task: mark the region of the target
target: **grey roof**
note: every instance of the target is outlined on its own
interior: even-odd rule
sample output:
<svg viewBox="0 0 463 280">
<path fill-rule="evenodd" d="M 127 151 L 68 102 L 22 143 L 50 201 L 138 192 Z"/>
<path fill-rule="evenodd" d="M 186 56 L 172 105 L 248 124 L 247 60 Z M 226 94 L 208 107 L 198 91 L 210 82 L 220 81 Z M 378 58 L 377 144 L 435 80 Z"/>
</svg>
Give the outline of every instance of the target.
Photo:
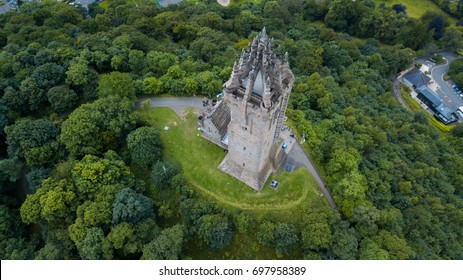
<svg viewBox="0 0 463 280">
<path fill-rule="evenodd" d="M 444 105 L 444 104 L 442 104 L 435 109 L 438 111 L 444 116 L 449 119 L 453 118 L 452 117 L 452 115 L 453 111 L 449 108 Z"/>
<path fill-rule="evenodd" d="M 435 93 L 430 89 L 426 86 L 424 86 L 426 85 L 422 86 L 417 89 L 419 93 L 425 97 L 427 99 L 433 104 L 435 108 L 439 107 L 442 103 L 442 102 L 436 93 Z"/>
<path fill-rule="evenodd" d="M 225 134 L 226 133 L 228 128 L 228 124 L 229 124 L 231 119 L 230 110 L 226 103 L 222 100 L 216 109 L 213 113 L 211 117 L 212 122 L 219 132 L 221 136 Z"/>
<path fill-rule="evenodd" d="M 169 5 L 174 4 L 178 4 L 184 0 L 158 0 L 159 5 L 162 7 L 167 7 Z"/>
<path fill-rule="evenodd" d="M 82 7 L 88 8 L 88 5 L 92 3 L 96 2 L 96 0 L 75 0 L 74 2 L 82 5 Z"/>
<path fill-rule="evenodd" d="M 10 4 L 5 2 L 6 1 L 2 1 L 4 2 L 4 4 L 0 6 L 0 14 L 2 14 L 14 9 Z"/>
<path fill-rule="evenodd" d="M 419 88 L 423 86 L 428 84 L 431 79 L 426 75 L 416 68 L 414 68 L 414 69 L 410 71 L 405 75 L 402 77 L 407 80 L 411 83 L 417 88 Z"/>
</svg>

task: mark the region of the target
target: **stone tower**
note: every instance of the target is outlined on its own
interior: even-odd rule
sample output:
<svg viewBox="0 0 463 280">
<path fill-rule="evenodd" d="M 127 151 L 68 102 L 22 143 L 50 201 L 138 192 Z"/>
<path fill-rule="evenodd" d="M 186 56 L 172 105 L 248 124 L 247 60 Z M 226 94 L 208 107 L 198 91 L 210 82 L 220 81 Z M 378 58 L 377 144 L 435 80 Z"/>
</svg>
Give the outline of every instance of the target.
<svg viewBox="0 0 463 280">
<path fill-rule="evenodd" d="M 230 111 L 227 135 L 228 153 L 219 168 L 223 171 L 242 181 L 256 190 L 260 190 L 270 174 L 279 164 L 285 150 L 284 141 L 280 135 L 291 89 L 293 84 L 294 77 L 289 68 L 287 53 L 283 56 L 278 52 L 273 51 L 273 40 L 269 39 L 264 28 L 248 47 L 247 51 L 243 51 L 238 62 L 234 64 L 230 79 L 224 84 L 223 93 L 223 100 Z"/>
</svg>

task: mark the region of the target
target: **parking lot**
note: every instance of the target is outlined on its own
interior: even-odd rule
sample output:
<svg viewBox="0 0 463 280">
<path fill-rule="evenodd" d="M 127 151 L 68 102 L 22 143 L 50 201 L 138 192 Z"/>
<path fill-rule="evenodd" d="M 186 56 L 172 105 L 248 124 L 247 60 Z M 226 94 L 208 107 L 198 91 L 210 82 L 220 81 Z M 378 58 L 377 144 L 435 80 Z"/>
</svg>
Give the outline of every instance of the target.
<svg viewBox="0 0 463 280">
<path fill-rule="evenodd" d="M 448 107 L 454 111 L 456 111 L 459 107 L 463 106 L 463 97 L 460 95 L 463 94 L 460 88 L 455 88 L 455 84 L 451 81 L 444 81 L 443 77 L 448 71 L 450 62 L 457 58 L 457 56 L 450 52 L 443 52 L 439 53 L 447 60 L 444 64 L 437 65 L 433 62 L 426 58 L 421 58 L 416 60 L 416 62 L 426 65 L 430 68 L 431 76 L 432 80 L 428 86 L 440 97 L 442 102 Z"/>
</svg>

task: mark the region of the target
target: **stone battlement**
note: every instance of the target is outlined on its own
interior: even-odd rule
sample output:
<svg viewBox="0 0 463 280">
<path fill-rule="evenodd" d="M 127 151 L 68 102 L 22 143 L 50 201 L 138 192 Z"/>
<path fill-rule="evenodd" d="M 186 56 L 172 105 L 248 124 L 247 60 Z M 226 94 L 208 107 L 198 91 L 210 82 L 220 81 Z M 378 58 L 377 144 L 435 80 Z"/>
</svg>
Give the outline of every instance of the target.
<svg viewBox="0 0 463 280">
<path fill-rule="evenodd" d="M 247 51 L 243 50 L 238 62 L 235 62 L 230 78 L 223 86 L 223 101 L 213 113 L 203 114 L 204 118 L 200 122 L 204 137 L 214 143 L 224 145 L 226 139 L 228 153 L 220 165 L 219 169 L 245 183 L 257 191 L 261 190 L 271 172 L 275 170 L 291 147 L 282 133 L 284 116 L 293 83 L 294 77 L 289 68 L 287 54 L 282 55 L 280 49 L 274 50 L 273 45 L 273 39 L 269 39 L 264 28 L 248 47 Z M 284 148 L 281 147 L 282 143 L 286 143 Z"/>
</svg>

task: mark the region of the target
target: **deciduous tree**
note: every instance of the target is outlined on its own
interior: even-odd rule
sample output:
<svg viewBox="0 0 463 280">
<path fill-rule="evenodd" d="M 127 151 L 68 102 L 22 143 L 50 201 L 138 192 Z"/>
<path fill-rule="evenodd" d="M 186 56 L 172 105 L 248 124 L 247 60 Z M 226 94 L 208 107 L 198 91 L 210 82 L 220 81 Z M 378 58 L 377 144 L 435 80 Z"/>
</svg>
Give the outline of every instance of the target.
<svg viewBox="0 0 463 280">
<path fill-rule="evenodd" d="M 206 243 L 212 248 L 222 248 L 230 244 L 232 240 L 233 235 L 233 231 L 229 220 L 226 216 L 219 214 L 213 214 L 211 215 L 205 215 L 201 217 L 198 221 L 198 228 L 197 233 L 203 240 Z"/>
<path fill-rule="evenodd" d="M 125 134 L 133 128 L 135 124 L 136 118 L 132 112 L 133 108 L 133 103 L 129 100 L 116 97 L 109 97 L 105 98 L 101 98 L 93 103 L 82 105 L 71 113 L 68 118 L 63 123 L 60 138 L 72 155 L 77 156 L 81 156 L 87 154 L 100 154 L 109 148 L 116 148 L 118 140 L 125 136 Z"/>
<path fill-rule="evenodd" d="M 162 154 L 163 145 L 161 141 L 159 132 L 156 128 L 148 127 L 140 127 L 130 133 L 127 137 L 127 145 L 132 157 L 132 162 L 138 165 L 143 168 L 148 168 L 161 159 Z"/>
<path fill-rule="evenodd" d="M 100 75 L 99 77 L 98 90 L 98 97 L 103 98 L 112 96 L 116 96 L 120 98 L 124 98 L 125 97 L 131 100 L 135 100 L 135 88 L 132 79 L 129 74 L 125 73 L 117 72 L 112 72 L 112 73 Z"/>
<path fill-rule="evenodd" d="M 128 222 L 134 224 L 138 222 L 143 219 L 150 218 L 154 218 L 154 214 L 152 202 L 149 198 L 141 194 L 137 194 L 132 190 L 128 188 L 124 188 L 117 193 L 112 207 L 112 224 L 116 225 L 122 222 Z"/>
<path fill-rule="evenodd" d="M 58 113 L 63 113 L 73 108 L 76 104 L 78 100 L 78 95 L 72 90 L 67 86 L 56 86 L 48 89 L 47 96 L 48 100 L 51 105 L 53 110 Z"/>
<path fill-rule="evenodd" d="M 165 229 L 161 232 L 159 236 L 149 243 L 143 247 L 143 252 L 142 259 L 149 260 L 177 260 L 182 251 L 182 247 L 184 240 L 184 233 L 182 225 L 178 224 L 170 228 Z"/>
<path fill-rule="evenodd" d="M 280 223 L 278 223 L 275 227 L 274 235 L 275 241 L 274 245 L 276 250 L 281 253 L 286 253 L 290 251 L 296 245 L 299 240 L 299 238 L 297 232 L 295 228 L 292 224 Z"/>
<path fill-rule="evenodd" d="M 18 121 L 13 125 L 6 127 L 5 130 L 7 136 L 8 148 L 8 154 L 12 157 L 16 157 L 23 158 L 33 165 L 39 165 L 51 162 L 56 154 L 57 147 L 55 142 L 59 132 L 58 128 L 51 121 L 43 119 L 36 120 L 24 120 Z"/>
</svg>

